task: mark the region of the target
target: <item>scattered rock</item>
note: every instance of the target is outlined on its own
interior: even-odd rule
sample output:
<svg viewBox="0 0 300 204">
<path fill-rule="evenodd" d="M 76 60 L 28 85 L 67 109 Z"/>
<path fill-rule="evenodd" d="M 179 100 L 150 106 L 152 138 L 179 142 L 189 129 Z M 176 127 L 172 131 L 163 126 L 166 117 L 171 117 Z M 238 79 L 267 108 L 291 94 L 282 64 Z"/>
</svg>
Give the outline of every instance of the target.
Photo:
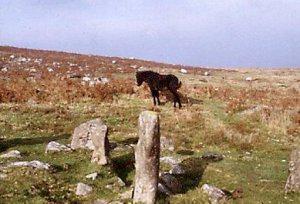
<svg viewBox="0 0 300 204">
<path fill-rule="evenodd" d="M 125 187 L 126 185 L 124 181 L 120 178 L 118 176 L 117 181 L 118 185 L 121 187 Z"/>
<path fill-rule="evenodd" d="M 217 204 L 226 203 L 227 197 L 227 195 L 220 189 L 216 187 L 208 185 L 209 184 L 204 184 L 201 188 L 201 189 L 204 193 L 208 195 L 209 199 L 212 204 Z"/>
<path fill-rule="evenodd" d="M 93 190 L 91 186 L 90 188 L 90 186 L 83 183 L 78 183 L 77 186 L 76 191 L 76 195 L 80 196 L 84 196 L 90 194 L 92 191 Z"/>
<path fill-rule="evenodd" d="M 82 81 L 87 82 L 91 81 L 91 78 L 86 76 L 85 75 L 82 79 Z"/>
<path fill-rule="evenodd" d="M 0 180 L 7 178 L 7 174 L 0 173 Z"/>
<path fill-rule="evenodd" d="M 181 70 L 180 68 L 180 72 L 184 74 L 187 74 L 189 72 L 187 70 L 182 68 Z"/>
<path fill-rule="evenodd" d="M 204 74 L 206 76 L 210 76 L 210 73 L 206 71 Z"/>
<path fill-rule="evenodd" d="M 94 180 L 98 177 L 98 173 L 96 172 L 94 173 L 93 173 L 86 175 L 86 178 Z"/>
<path fill-rule="evenodd" d="M 44 163 L 40 161 L 36 160 L 32 160 L 34 161 L 23 161 L 10 163 L 7 167 L 31 167 L 39 169 L 43 169 L 48 170 L 50 169 L 50 165 L 48 163 Z"/>
<path fill-rule="evenodd" d="M 71 148 L 65 145 L 59 143 L 55 141 L 52 141 L 48 143 L 46 147 L 45 153 L 52 152 L 68 151 L 71 151 Z"/>
<path fill-rule="evenodd" d="M 113 189 L 114 186 L 111 184 L 109 184 L 104 187 L 110 190 L 114 190 Z"/>
<path fill-rule="evenodd" d="M 29 72 L 34 73 L 38 72 L 37 71 L 35 68 L 31 68 L 29 71 Z"/>
<path fill-rule="evenodd" d="M 169 191 L 170 192 L 172 192 L 172 194 L 180 193 L 182 190 L 183 189 L 181 184 L 179 180 L 173 175 L 169 173 L 163 173 L 161 174 L 159 179 L 161 184 L 165 186 Z"/>
<path fill-rule="evenodd" d="M 253 78 L 251 77 L 246 77 L 245 80 L 251 82 L 249 81 L 253 81 Z"/>
<path fill-rule="evenodd" d="M 293 192 L 300 192 L 300 148 L 296 149 L 291 152 L 289 166 L 289 174 L 285 187 L 285 191 L 286 193 Z"/>
<path fill-rule="evenodd" d="M 210 161 L 215 162 L 223 160 L 224 156 L 221 154 L 213 152 L 206 152 L 202 155 L 202 159 L 207 160 L 205 161 Z"/>
<path fill-rule="evenodd" d="M 0 155 L 0 158 L 21 158 L 21 153 L 17 150 L 12 150 L 4 154 Z"/>
<path fill-rule="evenodd" d="M 264 117 L 264 118 L 268 116 L 267 115 L 271 114 L 270 113 L 270 108 L 268 106 L 262 105 L 258 105 L 254 106 L 250 108 L 240 112 L 239 115 L 250 115 L 257 112 L 262 111 L 263 111 Z"/>
<path fill-rule="evenodd" d="M 165 150 L 174 151 L 175 147 L 174 149 L 174 145 L 172 139 L 164 137 L 161 137 L 160 140 L 160 146 L 161 150 Z"/>
<path fill-rule="evenodd" d="M 160 159 L 160 163 L 161 162 L 174 166 L 172 165 L 177 165 L 181 162 L 180 159 L 170 156 L 164 156 L 166 157 L 161 157 Z"/>
</svg>

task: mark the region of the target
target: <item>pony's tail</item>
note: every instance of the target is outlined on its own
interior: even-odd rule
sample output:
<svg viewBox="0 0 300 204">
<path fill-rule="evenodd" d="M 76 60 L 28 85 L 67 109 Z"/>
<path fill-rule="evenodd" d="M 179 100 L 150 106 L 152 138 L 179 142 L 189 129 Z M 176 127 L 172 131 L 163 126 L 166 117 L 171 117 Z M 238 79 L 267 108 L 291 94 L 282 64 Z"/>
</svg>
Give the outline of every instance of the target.
<svg viewBox="0 0 300 204">
<path fill-rule="evenodd" d="M 177 86 L 177 90 L 178 89 L 182 86 L 182 82 L 180 80 Z"/>
</svg>

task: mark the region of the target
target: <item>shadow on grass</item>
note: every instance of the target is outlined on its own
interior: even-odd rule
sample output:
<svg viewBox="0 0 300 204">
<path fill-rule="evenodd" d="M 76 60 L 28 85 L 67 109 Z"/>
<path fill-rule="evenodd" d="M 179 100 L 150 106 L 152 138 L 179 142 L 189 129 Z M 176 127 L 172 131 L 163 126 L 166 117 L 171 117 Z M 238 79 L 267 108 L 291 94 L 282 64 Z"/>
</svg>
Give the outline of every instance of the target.
<svg viewBox="0 0 300 204">
<path fill-rule="evenodd" d="M 177 186 L 176 192 L 173 191 L 171 186 L 170 190 L 172 191 L 172 195 L 177 194 L 181 194 L 186 193 L 190 190 L 192 190 L 196 188 L 199 184 L 206 169 L 210 163 L 213 163 L 213 161 L 209 161 L 200 157 L 192 157 L 184 160 L 179 164 L 182 170 L 183 168 L 184 172 L 185 173 L 179 173 L 173 172 L 171 175 L 178 181 L 174 183 L 178 183 Z M 168 195 L 160 193 L 158 199 L 159 197 L 160 202 L 164 203 L 168 203 Z M 164 179 L 160 179 L 160 182 L 166 186 L 168 189 L 170 184 L 166 183 L 165 184 Z"/>
<path fill-rule="evenodd" d="M 138 137 L 134 137 L 132 138 L 128 138 L 120 142 L 117 143 L 124 145 L 136 144 L 137 143 L 139 138 Z"/>
<path fill-rule="evenodd" d="M 135 168 L 134 163 L 134 152 L 130 152 L 123 155 L 112 158 L 112 160 L 113 168 L 116 174 L 124 181 L 127 186 L 131 185 L 132 181 L 130 181 L 128 180 L 128 176 L 134 169 Z"/>
<path fill-rule="evenodd" d="M 62 135 L 52 136 L 41 137 L 23 138 L 17 138 L 9 139 L 5 140 L 5 139 L 0 141 L 0 152 L 6 151 L 9 148 L 20 145 L 32 145 L 46 143 L 55 140 L 65 139 L 70 138 L 71 135 L 69 134 L 60 134 Z"/>
</svg>

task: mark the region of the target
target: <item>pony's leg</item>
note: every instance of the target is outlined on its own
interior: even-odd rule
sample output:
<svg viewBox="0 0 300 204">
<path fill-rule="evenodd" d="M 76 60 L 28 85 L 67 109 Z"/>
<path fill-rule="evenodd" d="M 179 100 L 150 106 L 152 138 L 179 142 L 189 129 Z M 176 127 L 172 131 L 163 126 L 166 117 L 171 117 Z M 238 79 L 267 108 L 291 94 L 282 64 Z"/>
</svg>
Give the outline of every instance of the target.
<svg viewBox="0 0 300 204">
<path fill-rule="evenodd" d="M 178 102 L 179 106 L 180 109 L 182 107 L 179 95 L 177 91 L 176 90 L 172 90 L 171 88 L 170 92 L 171 91 L 174 97 L 174 107 L 176 107 L 176 102 Z"/>
<path fill-rule="evenodd" d="M 159 91 L 158 90 L 154 91 L 156 92 L 156 96 L 158 104 L 159 105 L 161 105 L 159 97 Z"/>
<path fill-rule="evenodd" d="M 155 96 L 156 98 L 155 90 L 151 90 L 151 93 L 153 98 L 153 102 L 156 107 L 156 103 Z"/>
</svg>

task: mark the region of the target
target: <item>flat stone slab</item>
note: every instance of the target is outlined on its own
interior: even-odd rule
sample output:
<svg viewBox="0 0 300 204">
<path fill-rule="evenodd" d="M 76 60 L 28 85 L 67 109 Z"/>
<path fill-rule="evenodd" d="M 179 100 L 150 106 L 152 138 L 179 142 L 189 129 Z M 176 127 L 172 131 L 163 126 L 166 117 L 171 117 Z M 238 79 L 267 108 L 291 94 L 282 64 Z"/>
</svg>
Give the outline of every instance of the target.
<svg viewBox="0 0 300 204">
<path fill-rule="evenodd" d="M 52 141 L 48 143 L 46 147 L 45 153 L 52 152 L 70 151 L 71 151 L 71 148 L 65 145 L 59 143 L 55 141 Z"/>
<path fill-rule="evenodd" d="M 34 161 L 24 161 L 14 162 L 7 165 L 7 167 L 30 167 L 38 169 L 43 169 L 48 170 L 50 169 L 50 165 L 47 163 L 43 163 L 43 162 L 36 160 L 32 160 Z"/>
<path fill-rule="evenodd" d="M 21 153 L 17 150 L 12 150 L 4 154 L 0 155 L 0 158 L 21 158 Z"/>
<path fill-rule="evenodd" d="M 76 195 L 80 196 L 84 196 L 90 194 L 92 191 L 93 190 L 92 187 L 91 187 L 88 185 L 80 182 L 80 183 L 77 184 L 76 193 Z"/>
</svg>

